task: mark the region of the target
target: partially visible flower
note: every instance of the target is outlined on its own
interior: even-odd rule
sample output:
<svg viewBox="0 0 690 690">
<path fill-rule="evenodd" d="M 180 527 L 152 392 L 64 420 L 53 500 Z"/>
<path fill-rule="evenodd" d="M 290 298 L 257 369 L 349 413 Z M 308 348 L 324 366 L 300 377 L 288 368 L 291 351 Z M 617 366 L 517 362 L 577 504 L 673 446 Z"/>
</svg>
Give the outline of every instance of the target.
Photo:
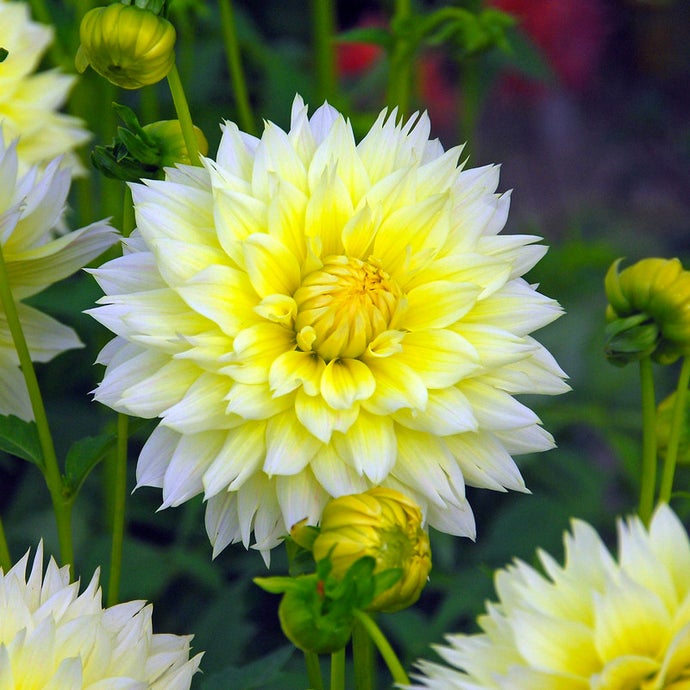
<svg viewBox="0 0 690 690">
<path fill-rule="evenodd" d="M 384 50 L 382 46 L 374 43 L 362 42 L 338 41 L 336 45 L 336 59 L 338 73 L 345 77 L 362 77 L 384 58 Z M 371 27 L 382 27 L 386 24 L 384 17 L 379 14 L 366 14 L 357 21 L 355 29 L 361 29 Z"/>
<path fill-rule="evenodd" d="M 146 9 L 117 2 L 108 6 L 93 8 L 84 16 L 80 25 L 80 44 L 75 60 L 78 71 L 82 72 L 90 65 L 96 72 L 116 85 L 126 89 L 136 89 L 156 83 L 166 76 L 175 62 L 174 48 L 176 37 L 174 26 L 166 19 Z"/>
<path fill-rule="evenodd" d="M 417 689 L 450 690 L 614 690 L 684 690 L 690 677 L 690 544 L 685 529 L 671 509 L 663 503 L 656 511 L 648 530 L 637 516 L 618 523 L 618 561 L 613 558 L 591 525 L 574 519 L 571 533 L 565 536 L 565 566 L 560 566 L 548 553 L 537 553 L 545 574 L 520 561 L 496 573 L 495 581 L 499 602 L 488 606 L 486 614 L 477 619 L 483 633 L 450 635 L 447 644 L 436 649 L 449 666 L 423 661 L 418 665 L 424 675 L 418 677 Z"/>
<path fill-rule="evenodd" d="M 320 532 L 313 544 L 314 559 L 318 561 L 329 556 L 333 567 L 332 573 L 336 577 L 342 576 L 354 562 L 363 556 L 372 556 L 376 561 L 375 572 L 396 568 L 402 569 L 402 576 L 392 587 L 381 594 L 370 604 L 370 609 L 390 612 L 409 607 L 417 601 L 427 581 L 431 566 L 431 555 L 428 535 L 422 527 L 422 512 L 416 504 L 398 491 L 376 486 L 364 493 L 339 497 L 329 502 L 324 509 L 320 526 Z"/>
<path fill-rule="evenodd" d="M 534 236 L 499 235 L 507 217 L 510 196 L 497 194 L 498 168 L 459 169 L 460 147 L 444 152 L 438 140 L 429 141 L 430 123 L 425 115 L 401 122 L 384 111 L 359 145 L 345 117 L 326 104 L 309 119 L 304 102 L 295 99 L 289 133 L 268 122 L 261 140 L 241 133 L 233 123 L 226 123 L 216 161 L 206 160 L 204 170 L 183 166 L 168 170 L 166 180 L 132 185 L 138 229 L 127 242 L 127 254 L 93 271 L 106 294 L 91 314 L 118 335 L 99 356 L 107 368 L 95 398 L 119 411 L 162 420 L 139 455 L 137 484 L 163 487 L 163 507 L 178 505 L 202 491 L 207 499 L 206 527 L 216 553 L 237 540 L 249 545 L 252 533 L 265 556 L 300 519 L 317 525 L 328 498 L 363 492 L 377 484 L 400 491 L 419 504 L 429 525 L 453 534 L 474 535 L 474 518 L 465 496 L 465 483 L 500 490 L 526 490 L 510 454 L 550 449 L 552 441 L 535 414 L 512 396 L 522 392 L 556 394 L 568 389 L 556 361 L 529 333 L 559 317 L 561 308 L 520 277 L 545 253 Z"/>
<path fill-rule="evenodd" d="M 11 287 L 32 360 L 45 363 L 61 352 L 82 345 L 74 330 L 20 301 L 38 293 L 53 283 L 69 276 L 116 242 L 117 234 L 106 222 L 98 222 L 54 239 L 52 231 L 61 221 L 70 185 L 70 171 L 60 167 L 59 159 L 53 160 L 42 173 L 32 167 L 24 176 L 18 176 L 17 142 L 6 147 L 0 130 L 0 242 Z M 3 308 L 0 303 L 0 414 L 14 414 L 27 420 L 33 417 L 24 380 L 18 368 L 18 359 Z"/>
<path fill-rule="evenodd" d="M 650 355 L 657 361 L 666 364 L 690 353 L 690 271 L 684 270 L 679 259 L 645 258 L 619 272 L 620 259 L 614 262 L 608 270 L 605 280 L 606 295 L 609 302 L 606 313 L 607 320 L 611 325 L 609 330 L 612 335 L 607 348 L 614 356 L 629 353 L 629 357 Z"/>
<path fill-rule="evenodd" d="M 103 610 L 98 570 L 84 591 L 80 595 L 78 582 L 70 583 L 69 566 L 59 568 L 52 557 L 43 573 L 43 549 L 41 543 L 36 552 L 27 578 L 28 553 L 5 574 L 0 567 L 0 686 L 6 690 L 32 688 L 50 690 L 109 690 L 115 688 L 145 690 L 188 690 L 202 657 L 201 653 L 189 659 L 191 637 L 152 633 L 152 607 L 141 601 L 130 601 Z"/>
<path fill-rule="evenodd" d="M 59 155 L 64 155 L 63 164 L 75 173 L 84 170 L 73 150 L 88 140 L 90 136 L 81 119 L 59 112 L 75 82 L 75 77 L 56 70 L 36 72 L 39 63 L 53 39 L 53 28 L 31 21 L 28 3 L 0 0 L 0 46 L 8 51 L 6 59 L 0 63 L 0 123 L 7 141 L 19 140 L 17 151 L 22 172 L 34 164 L 44 166 Z"/>
</svg>

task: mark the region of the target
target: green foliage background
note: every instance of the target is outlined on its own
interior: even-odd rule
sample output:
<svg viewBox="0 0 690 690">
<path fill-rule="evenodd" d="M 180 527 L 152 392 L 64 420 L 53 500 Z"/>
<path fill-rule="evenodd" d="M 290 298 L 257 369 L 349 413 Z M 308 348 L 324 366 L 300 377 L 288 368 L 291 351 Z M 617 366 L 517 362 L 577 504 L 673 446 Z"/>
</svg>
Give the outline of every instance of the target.
<svg viewBox="0 0 690 690">
<path fill-rule="evenodd" d="M 528 400 L 558 441 L 558 450 L 518 459 L 532 496 L 467 489 L 478 523 L 477 543 L 432 532 L 434 566 L 429 585 L 415 608 L 379 620 L 408 668 L 447 632 L 475 629 L 473 620 L 493 593 L 492 571 L 517 556 L 533 563 L 537 546 L 561 557 L 562 533 L 573 516 L 590 521 L 613 541 L 616 515 L 634 510 L 637 495 L 640 419 L 636 371 L 611 367 L 603 358 L 603 275 L 614 258 L 678 255 L 687 261 L 690 248 L 690 128 L 687 90 L 681 86 L 690 74 L 688 44 L 677 40 L 675 26 L 688 24 L 688 4 L 683 2 L 649 3 L 615 0 L 604 4 L 604 50 L 585 87 L 573 90 L 558 81 L 546 59 L 518 26 L 509 32 L 513 52 L 490 51 L 470 61 L 480 84 L 476 125 L 471 132 L 471 166 L 504 160 L 502 189 L 514 188 L 514 208 L 506 232 L 541 234 L 552 249 L 528 277 L 563 305 L 568 314 L 537 335 L 570 375 L 573 391 L 565 396 Z M 160 491 L 142 488 L 129 498 L 121 598 L 153 600 L 157 632 L 195 633 L 194 649 L 206 651 L 196 689 L 305 688 L 302 656 L 292 652 L 280 633 L 276 614 L 278 599 L 254 587 L 250 579 L 267 574 L 259 553 L 229 546 L 214 562 L 203 525 L 203 505 L 200 498 L 156 514 Z M 296 91 L 315 107 L 318 103 L 311 56 L 309 6 L 294 0 L 267 0 L 261 3 L 237 2 L 235 9 L 252 102 L 258 116 L 287 126 L 290 104 Z M 38 369 L 60 458 L 75 439 L 115 430 L 114 414 L 89 400 L 102 371 L 91 363 L 110 336 L 83 312 L 100 296 L 96 283 L 82 273 L 34 298 L 34 303 L 78 330 L 86 349 L 68 353 Z M 178 64 L 196 124 L 205 131 L 213 154 L 220 135 L 219 122 L 237 115 L 228 77 L 216 2 L 173 0 L 172 17 L 179 31 Z M 48 552 L 58 552 L 49 497 L 34 467 L 6 453 L 0 455 L 0 510 L 15 559 L 43 536 Z M 122 93 L 89 71 L 76 88 L 69 108 L 88 120 L 96 144 L 108 144 L 117 125 L 109 103 L 115 99 L 132 107 L 144 123 L 173 115 L 165 83 L 138 93 Z M 95 568 L 108 563 L 108 463 L 99 466 L 85 483 L 75 508 L 75 547 L 78 573 L 87 581 Z M 384 104 L 385 58 L 355 78 L 342 78 L 336 101 L 362 133 Z M 123 201 L 120 183 L 93 175 L 73 187 L 70 220 L 74 227 L 110 214 L 118 225 Z M 439 132 L 447 146 L 469 134 L 461 100 L 470 78 L 453 50 L 444 45 L 428 47 L 416 57 L 416 66 L 432 55 L 445 71 L 443 85 L 458 107 Z M 54 0 L 48 7 L 67 52 L 75 48 L 77 19 L 90 5 L 82 0 Z M 347 29 L 368 12 L 391 15 L 387 3 L 340 3 L 339 24 Z M 508 66 L 541 79 L 536 95 L 507 93 L 503 79 Z M 133 489 L 136 453 L 153 426 L 145 422 L 132 435 L 128 487 Z M 424 72 L 415 71 L 415 106 L 433 108 L 424 98 Z M 285 556 L 276 548 L 270 572 L 286 573 Z M 687 488 L 690 477 L 684 466 L 676 483 Z M 654 55 L 663 30 L 669 32 L 661 54 Z M 661 385 L 661 398 L 670 391 L 671 373 Z M 683 517 L 690 516 L 687 502 L 674 505 Z"/>
</svg>

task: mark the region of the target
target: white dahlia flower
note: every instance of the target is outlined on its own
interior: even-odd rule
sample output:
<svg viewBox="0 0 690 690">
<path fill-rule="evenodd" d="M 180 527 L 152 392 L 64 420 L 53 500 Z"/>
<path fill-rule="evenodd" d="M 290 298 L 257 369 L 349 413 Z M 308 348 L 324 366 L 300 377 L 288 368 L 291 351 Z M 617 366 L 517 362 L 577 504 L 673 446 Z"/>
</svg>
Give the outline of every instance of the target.
<svg viewBox="0 0 690 690">
<path fill-rule="evenodd" d="M 510 196 L 496 194 L 498 167 L 463 170 L 457 166 L 460 148 L 444 152 L 437 140 L 429 141 L 430 122 L 425 114 L 400 125 L 384 111 L 359 145 L 347 120 L 326 104 L 309 117 L 301 98 L 295 99 L 288 133 L 269 121 L 260 140 L 240 132 L 234 124 L 226 122 L 216 161 L 204 159 L 204 168 L 181 167 L 167 172 L 167 180 L 132 185 L 138 230 L 128 242 L 126 255 L 93 272 L 106 294 L 91 314 L 118 336 L 100 354 L 107 368 L 95 398 L 120 412 L 162 420 L 138 457 L 138 485 L 163 487 L 163 507 L 176 506 L 202 491 L 207 502 L 206 527 L 216 554 L 230 542 L 249 544 L 252 531 L 258 548 L 266 553 L 301 518 L 316 524 L 328 497 L 363 492 L 376 484 L 396 489 L 419 503 L 429 524 L 453 535 L 474 535 L 474 521 L 465 496 L 465 483 L 500 490 L 526 490 L 510 454 L 548 449 L 553 444 L 535 414 L 512 396 L 518 392 L 558 394 L 567 388 L 554 358 L 528 333 L 554 320 L 562 310 L 520 277 L 545 253 L 533 236 L 499 236 L 507 215 Z"/>
<path fill-rule="evenodd" d="M 90 136 L 81 119 L 60 112 L 77 78 L 55 69 L 36 72 L 38 65 L 52 41 L 54 34 L 54 28 L 31 21 L 28 3 L 0 0 L 0 47 L 8 50 L 8 55 L 0 65 L 0 125 L 8 142 L 19 138 L 18 155 L 22 172 L 32 165 L 44 165 L 63 154 L 63 165 L 75 172 L 83 170 L 73 150 L 88 140 Z"/>
<path fill-rule="evenodd" d="M 193 674 L 198 670 L 202 654 L 189 658 L 191 636 L 152 633 L 152 607 L 141 601 L 131 601 L 103 609 L 97 571 L 85 591 L 79 594 L 79 582 L 70 583 L 69 566 L 59 568 L 52 557 L 44 573 L 42 543 L 38 548 L 27 579 L 28 553 L 5 574 L 0 568 L 0 689 L 9 690 L 189 690 Z"/>
<path fill-rule="evenodd" d="M 494 576 L 499 602 L 487 605 L 487 613 L 478 619 L 482 634 L 448 636 L 448 645 L 436 649 L 450 667 L 425 661 L 418 664 L 424 675 L 417 678 L 416 689 L 457 690 L 686 690 L 690 687 L 690 545 L 686 531 L 671 509 L 665 504 L 658 507 L 648 530 L 636 516 L 618 524 L 618 561 L 613 558 L 591 525 L 574 519 L 571 533 L 565 536 L 565 566 L 561 566 L 547 553 L 538 552 L 544 574 L 519 560 Z"/>
<path fill-rule="evenodd" d="M 105 222 L 99 222 L 55 238 L 52 231 L 61 221 L 70 184 L 70 172 L 59 168 L 59 158 L 47 165 L 43 173 L 32 167 L 24 176 L 18 176 L 17 142 L 5 147 L 2 131 L 0 127 L 0 242 L 9 281 L 32 360 L 44 363 L 63 351 L 83 346 L 74 330 L 20 301 L 38 293 L 53 283 L 72 274 L 113 244 L 117 238 L 115 231 Z M 18 368 L 19 363 L 3 306 L 0 301 L 0 414 L 14 414 L 27 420 L 33 417 L 24 380 Z"/>
</svg>

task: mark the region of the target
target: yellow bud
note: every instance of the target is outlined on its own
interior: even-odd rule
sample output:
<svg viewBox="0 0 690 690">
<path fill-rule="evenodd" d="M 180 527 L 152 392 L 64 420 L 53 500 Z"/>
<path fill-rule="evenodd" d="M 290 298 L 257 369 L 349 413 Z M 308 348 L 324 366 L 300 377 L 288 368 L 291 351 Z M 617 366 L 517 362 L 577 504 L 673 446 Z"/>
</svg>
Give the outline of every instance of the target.
<svg viewBox="0 0 690 690">
<path fill-rule="evenodd" d="M 176 164 L 189 164 L 193 162 L 189 158 L 181 127 L 179 120 L 162 120 L 143 126 L 143 131 L 155 141 L 159 149 L 160 155 L 160 167 L 170 167 Z M 194 126 L 194 132 L 200 154 L 205 156 L 208 152 L 208 143 L 202 130 Z"/>
<path fill-rule="evenodd" d="M 394 568 L 402 569 L 402 577 L 393 586 L 376 597 L 369 608 L 373 610 L 393 612 L 408 607 L 417 601 L 426 582 L 431 568 L 431 555 L 428 535 L 422 527 L 422 516 L 420 508 L 406 496 L 392 489 L 377 487 L 364 493 L 345 496 L 334 499 L 327 504 L 323 512 L 319 534 L 313 544 L 313 554 L 316 562 L 330 555 L 333 568 L 332 573 L 335 577 L 342 576 L 355 561 L 364 556 L 373 557 L 376 561 L 375 573 Z"/>
<path fill-rule="evenodd" d="M 605 317 L 610 322 L 639 315 L 648 319 L 648 323 L 652 323 L 659 329 L 659 341 L 653 354 L 654 359 L 663 363 L 670 363 L 680 356 L 690 353 L 690 272 L 683 269 L 681 262 L 677 259 L 646 258 L 619 272 L 620 259 L 613 263 L 606 275 L 605 288 L 609 303 Z"/>
<path fill-rule="evenodd" d="M 80 27 L 80 44 L 75 60 L 76 69 L 81 73 L 90 65 L 99 74 L 118 86 L 127 89 L 135 89 L 158 82 L 168 74 L 175 61 L 174 50 L 176 31 L 170 22 L 148 10 L 131 5 L 116 3 L 105 7 L 94 8 L 83 17 Z"/>
</svg>

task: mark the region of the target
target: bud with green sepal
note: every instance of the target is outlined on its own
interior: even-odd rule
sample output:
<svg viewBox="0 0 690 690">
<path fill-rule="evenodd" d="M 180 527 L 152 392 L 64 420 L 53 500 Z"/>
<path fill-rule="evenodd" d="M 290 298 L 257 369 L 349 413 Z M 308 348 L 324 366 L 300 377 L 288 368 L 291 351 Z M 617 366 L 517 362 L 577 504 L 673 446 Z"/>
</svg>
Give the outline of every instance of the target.
<svg viewBox="0 0 690 690">
<path fill-rule="evenodd" d="M 608 340 L 606 348 L 609 359 L 619 365 L 649 356 L 658 363 L 669 364 L 690 352 L 690 272 L 685 270 L 678 259 L 646 258 L 619 272 L 620 259 L 616 260 L 608 270 L 605 280 L 606 293 L 609 303 L 606 311 Z"/>
<path fill-rule="evenodd" d="M 178 164 L 191 164 L 179 121 L 175 120 L 160 121 L 141 126 L 134 112 L 126 106 L 114 103 L 113 106 L 126 127 L 118 127 L 117 136 L 109 146 L 96 146 L 92 152 L 91 159 L 95 167 L 109 177 L 129 181 L 137 181 L 143 178 L 153 178 L 164 179 L 164 168 Z M 208 144 L 202 131 L 195 125 L 194 130 L 200 153 L 204 156 L 208 150 Z"/>
<path fill-rule="evenodd" d="M 356 611 L 365 609 L 383 592 L 391 588 L 402 574 L 401 569 L 389 569 L 375 574 L 376 563 L 373 558 L 365 556 L 354 562 L 342 576 L 337 578 L 333 575 L 330 556 L 316 562 L 316 573 L 294 577 L 255 578 L 254 582 L 266 591 L 283 594 L 278 613 L 283 632 L 294 645 L 304 651 L 319 654 L 334 653 L 344 648 L 350 639 Z"/>
<path fill-rule="evenodd" d="M 167 76 L 175 62 L 174 50 L 176 35 L 174 27 L 165 17 L 166 3 L 161 0 L 138 0 L 136 5 L 122 2 L 92 9 L 84 15 L 80 27 L 80 45 L 75 58 L 75 66 L 79 72 L 84 72 L 89 65 L 99 74 L 114 84 L 126 89 L 136 89 L 156 83 Z"/>
<path fill-rule="evenodd" d="M 399 492 L 389 488 L 375 487 L 363 493 L 344 496 L 331 500 L 323 510 L 319 534 L 313 542 L 314 557 L 317 561 L 329 554 L 333 564 L 333 576 L 340 577 L 359 557 L 370 556 L 376 560 L 376 573 L 392 568 L 399 568 L 403 575 L 391 588 L 380 593 L 371 603 L 367 610 L 393 612 L 409 607 L 417 601 L 427 581 L 431 566 L 431 555 L 428 535 L 422 526 L 422 511 L 411 499 Z"/>
</svg>

